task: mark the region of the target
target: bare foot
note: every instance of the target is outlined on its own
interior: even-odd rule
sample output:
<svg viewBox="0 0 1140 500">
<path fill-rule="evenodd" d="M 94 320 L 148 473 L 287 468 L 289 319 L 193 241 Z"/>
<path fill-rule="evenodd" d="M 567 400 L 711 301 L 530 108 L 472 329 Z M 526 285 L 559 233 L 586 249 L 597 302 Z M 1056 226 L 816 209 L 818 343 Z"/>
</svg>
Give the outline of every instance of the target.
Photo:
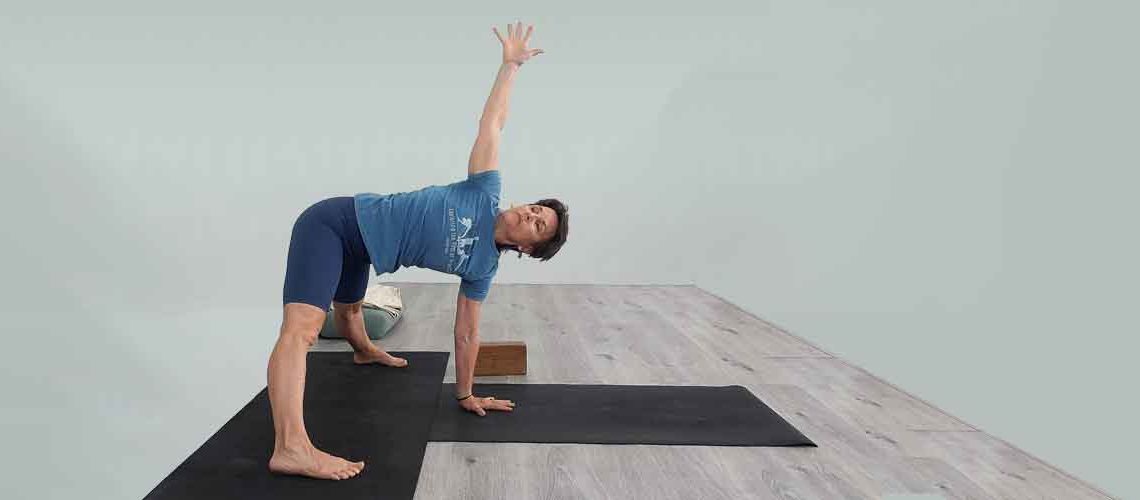
<svg viewBox="0 0 1140 500">
<path fill-rule="evenodd" d="M 306 476 L 319 479 L 329 479 L 338 480 L 350 478 L 360 473 L 364 467 L 364 462 L 351 462 L 324 452 L 310 445 L 306 448 L 276 448 L 269 462 L 269 469 L 274 473 Z"/>
<path fill-rule="evenodd" d="M 378 350 L 366 353 L 355 352 L 353 357 L 355 364 L 360 364 L 379 363 L 387 366 L 403 368 L 408 365 L 407 359 L 392 356 L 386 352 L 381 350 Z"/>
</svg>

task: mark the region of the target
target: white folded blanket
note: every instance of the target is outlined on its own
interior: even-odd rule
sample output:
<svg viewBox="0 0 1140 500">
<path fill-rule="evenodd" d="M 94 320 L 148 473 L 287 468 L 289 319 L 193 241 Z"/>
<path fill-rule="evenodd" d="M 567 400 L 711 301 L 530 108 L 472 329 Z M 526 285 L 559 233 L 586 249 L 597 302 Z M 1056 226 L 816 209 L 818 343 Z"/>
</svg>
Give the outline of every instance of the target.
<svg viewBox="0 0 1140 500">
<path fill-rule="evenodd" d="M 377 284 L 367 288 L 365 296 L 363 300 L 362 307 L 386 310 L 394 316 L 400 316 L 403 306 L 399 288 L 385 285 Z"/>
</svg>

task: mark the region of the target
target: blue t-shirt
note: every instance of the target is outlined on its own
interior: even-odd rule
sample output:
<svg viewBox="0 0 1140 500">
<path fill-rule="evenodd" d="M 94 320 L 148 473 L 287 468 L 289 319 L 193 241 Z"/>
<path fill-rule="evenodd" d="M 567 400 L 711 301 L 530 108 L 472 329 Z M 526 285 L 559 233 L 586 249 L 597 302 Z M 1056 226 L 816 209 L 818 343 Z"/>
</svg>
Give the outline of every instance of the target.
<svg viewBox="0 0 1140 500">
<path fill-rule="evenodd" d="M 460 291 L 469 299 L 483 301 L 487 296 L 492 278 L 497 271 L 499 255 L 494 239 L 495 222 L 500 210 L 501 177 L 497 168 L 468 176 L 466 180 L 443 186 L 433 185 L 415 191 L 390 194 L 360 193 L 354 195 L 357 221 L 376 274 L 391 273 L 402 267 L 420 267 L 461 276 Z"/>
</svg>

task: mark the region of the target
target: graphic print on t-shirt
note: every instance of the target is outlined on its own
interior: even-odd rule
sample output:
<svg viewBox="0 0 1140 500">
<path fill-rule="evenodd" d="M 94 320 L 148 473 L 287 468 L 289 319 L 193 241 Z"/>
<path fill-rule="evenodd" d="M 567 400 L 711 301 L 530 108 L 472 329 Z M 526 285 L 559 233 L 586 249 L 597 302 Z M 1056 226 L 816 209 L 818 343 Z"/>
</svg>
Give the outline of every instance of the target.
<svg viewBox="0 0 1140 500">
<path fill-rule="evenodd" d="M 447 212 L 448 240 L 446 254 L 448 264 L 447 269 L 451 272 L 459 271 L 470 255 L 470 249 L 477 240 L 479 236 L 469 237 L 473 224 L 472 219 L 468 217 L 457 216 L 457 208 L 451 207 Z M 457 225 L 463 225 L 463 233 L 459 236 Z"/>
</svg>

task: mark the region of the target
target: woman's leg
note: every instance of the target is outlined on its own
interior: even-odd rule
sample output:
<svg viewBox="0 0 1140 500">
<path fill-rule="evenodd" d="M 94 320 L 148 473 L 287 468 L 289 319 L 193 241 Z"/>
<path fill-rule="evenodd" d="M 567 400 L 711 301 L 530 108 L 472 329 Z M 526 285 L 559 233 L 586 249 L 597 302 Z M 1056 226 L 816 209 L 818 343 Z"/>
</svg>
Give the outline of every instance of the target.
<svg viewBox="0 0 1140 500">
<path fill-rule="evenodd" d="M 333 302 L 335 329 L 347 340 L 354 350 L 354 362 L 359 364 L 378 363 L 388 366 L 399 367 L 404 367 L 408 364 L 406 359 L 389 355 L 378 343 L 374 343 L 367 335 L 363 317 L 362 302 L 350 303 Z"/>
<path fill-rule="evenodd" d="M 396 367 L 408 366 L 406 359 L 390 356 L 378 344 L 374 344 L 367 335 L 362 306 L 362 302 L 366 292 L 371 264 L 370 256 L 363 241 L 355 214 L 354 200 L 340 199 L 338 203 L 340 210 L 340 229 L 343 239 L 343 263 L 339 280 L 333 299 L 334 325 L 337 331 L 347 340 L 354 350 L 354 361 L 359 364 L 376 363 Z"/>
<path fill-rule="evenodd" d="M 274 451 L 269 463 L 270 470 L 277 473 L 302 475 L 322 479 L 346 479 L 357 475 L 364 467 L 364 462 L 351 462 L 318 450 L 311 442 L 303 422 L 303 398 L 306 370 L 306 358 L 309 348 L 315 343 L 318 332 L 325 319 L 325 311 L 309 304 L 293 302 L 284 305 L 284 319 L 278 340 L 269 359 L 268 372 L 268 384 L 275 434 Z"/>
<path fill-rule="evenodd" d="M 308 349 L 315 343 L 341 273 L 343 254 L 343 245 L 335 227 L 330 224 L 330 204 L 319 202 L 304 211 L 294 225 L 289 247 L 283 297 L 283 320 L 278 339 L 268 362 L 268 390 L 275 434 L 274 452 L 268 464 L 271 472 L 302 475 L 322 479 L 345 479 L 360 473 L 364 462 L 351 462 L 316 449 L 309 438 L 303 419 L 303 399 Z"/>
</svg>

